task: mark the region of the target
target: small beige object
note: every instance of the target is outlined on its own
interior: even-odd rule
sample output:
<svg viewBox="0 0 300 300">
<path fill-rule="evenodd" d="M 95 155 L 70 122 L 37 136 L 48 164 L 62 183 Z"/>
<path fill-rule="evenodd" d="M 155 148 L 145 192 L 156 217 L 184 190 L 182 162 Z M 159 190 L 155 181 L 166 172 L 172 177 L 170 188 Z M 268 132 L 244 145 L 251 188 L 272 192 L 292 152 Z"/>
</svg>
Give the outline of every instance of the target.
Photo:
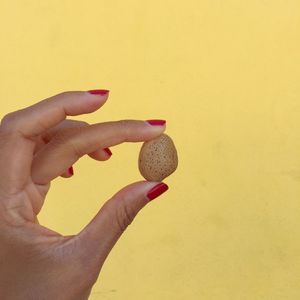
<svg viewBox="0 0 300 300">
<path fill-rule="evenodd" d="M 152 140 L 145 142 L 142 147 L 140 151 L 139 158 L 139 168 L 140 172 L 145 179 L 149 181 L 161 181 L 167 177 L 175 171 L 178 165 L 178 158 L 176 149 L 174 144 L 171 138 L 167 134 L 162 134 L 162 135 Z"/>
</svg>

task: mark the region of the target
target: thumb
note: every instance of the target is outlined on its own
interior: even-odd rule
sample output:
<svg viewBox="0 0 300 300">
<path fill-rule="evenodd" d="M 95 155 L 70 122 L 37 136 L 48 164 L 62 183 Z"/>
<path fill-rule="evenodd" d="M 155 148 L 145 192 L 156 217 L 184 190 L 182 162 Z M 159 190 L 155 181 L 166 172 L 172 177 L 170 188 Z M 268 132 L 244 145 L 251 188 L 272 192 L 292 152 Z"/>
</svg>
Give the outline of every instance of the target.
<svg viewBox="0 0 300 300">
<path fill-rule="evenodd" d="M 139 211 L 149 202 L 168 190 L 168 186 L 163 183 L 142 181 L 134 183 L 122 189 L 109 200 L 104 205 L 98 213 L 86 227 L 77 236 L 84 248 L 85 255 L 90 257 L 97 258 L 98 263 L 102 264 L 109 253 L 119 238 L 125 230 L 131 223 Z"/>
</svg>

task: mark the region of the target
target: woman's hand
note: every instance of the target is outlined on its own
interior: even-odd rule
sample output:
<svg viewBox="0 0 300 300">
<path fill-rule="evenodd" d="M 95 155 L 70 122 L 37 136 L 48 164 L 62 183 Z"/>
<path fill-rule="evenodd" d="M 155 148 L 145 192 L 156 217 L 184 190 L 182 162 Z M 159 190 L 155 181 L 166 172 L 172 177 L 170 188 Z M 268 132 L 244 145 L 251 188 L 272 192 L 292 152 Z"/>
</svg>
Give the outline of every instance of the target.
<svg viewBox="0 0 300 300">
<path fill-rule="evenodd" d="M 80 121 L 65 120 L 66 116 L 71 116 L 94 112 L 104 104 L 108 97 L 108 91 L 97 90 L 86 92 L 66 92 L 47 99 L 27 108 L 8 114 L 2 119 L 0 127 L 0 283 L 0 298 L 4 300 L 42 300 L 87 299 L 108 254 L 120 236 L 141 208 L 168 188 L 165 184 L 141 181 L 127 186 L 116 194 L 105 204 L 94 218 L 78 235 L 64 236 L 40 225 L 36 218 L 42 207 L 52 180 L 59 176 L 70 177 L 70 167 L 81 157 L 87 154 L 92 158 L 98 160 L 107 160 L 110 156 L 108 147 L 124 142 L 137 142 L 153 139 L 165 130 L 164 122 L 153 122 L 129 120 L 101 123 L 90 125 Z"/>
</svg>

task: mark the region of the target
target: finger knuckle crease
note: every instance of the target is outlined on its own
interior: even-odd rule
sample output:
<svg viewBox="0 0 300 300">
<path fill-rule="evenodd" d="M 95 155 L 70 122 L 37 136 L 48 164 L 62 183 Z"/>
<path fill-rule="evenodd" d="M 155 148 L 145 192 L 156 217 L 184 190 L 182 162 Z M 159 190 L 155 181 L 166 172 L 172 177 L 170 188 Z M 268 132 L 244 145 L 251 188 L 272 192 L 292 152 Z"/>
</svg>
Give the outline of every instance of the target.
<svg viewBox="0 0 300 300">
<path fill-rule="evenodd" d="M 119 125 L 120 127 L 120 132 L 122 132 L 124 137 L 124 141 L 126 141 L 128 138 L 130 134 L 130 128 L 128 120 L 121 120 Z"/>
<path fill-rule="evenodd" d="M 77 157 L 81 157 L 86 154 L 87 153 L 85 153 L 82 151 L 80 146 L 71 139 L 69 140 L 69 144 L 73 151 Z"/>
<path fill-rule="evenodd" d="M 59 146 L 66 147 L 72 151 L 76 156 L 80 157 L 84 155 L 85 154 L 81 149 L 80 145 L 78 145 L 78 141 L 75 141 L 75 140 L 77 133 L 83 129 L 79 127 L 75 128 L 67 128 L 57 133 L 53 139 L 54 144 Z"/>
<path fill-rule="evenodd" d="M 132 222 L 134 218 L 134 215 L 128 206 L 127 204 L 123 205 L 116 211 L 116 218 L 118 227 L 121 232 L 125 231 L 125 230 Z"/>
</svg>

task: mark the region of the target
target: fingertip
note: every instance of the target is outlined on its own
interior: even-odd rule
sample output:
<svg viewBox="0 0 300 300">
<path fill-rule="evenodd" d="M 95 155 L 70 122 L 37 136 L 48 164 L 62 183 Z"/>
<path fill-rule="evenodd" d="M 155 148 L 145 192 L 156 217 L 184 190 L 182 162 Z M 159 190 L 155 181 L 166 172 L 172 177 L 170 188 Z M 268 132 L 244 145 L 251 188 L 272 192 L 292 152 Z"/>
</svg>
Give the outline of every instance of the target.
<svg viewBox="0 0 300 300">
<path fill-rule="evenodd" d="M 109 158 L 110 157 L 112 156 L 112 153 L 110 149 L 108 148 L 104 148 L 103 150 Z"/>
<path fill-rule="evenodd" d="M 60 176 L 64 178 L 69 178 L 73 176 L 74 174 L 74 170 L 72 166 L 69 168 L 69 169 L 62 174 Z"/>
<path fill-rule="evenodd" d="M 150 128 L 152 133 L 156 136 L 163 133 L 166 129 L 166 120 L 158 119 L 149 119 L 151 120 L 146 120 L 145 122 L 149 128 Z"/>
<path fill-rule="evenodd" d="M 108 93 L 104 94 L 92 94 L 92 93 L 88 91 L 84 94 L 87 95 L 87 101 L 91 107 L 92 112 L 96 111 L 104 105 L 105 105 L 107 100 L 108 100 Z"/>
<path fill-rule="evenodd" d="M 169 187 L 166 183 L 162 182 L 148 181 L 144 180 L 142 181 L 136 182 L 129 185 L 124 188 L 119 192 L 123 193 L 124 192 L 133 195 L 137 198 L 143 199 L 143 201 L 149 202 L 157 198 L 164 193 L 169 189 Z"/>
<path fill-rule="evenodd" d="M 92 90 L 88 90 L 87 92 L 90 94 L 95 95 L 99 95 L 104 96 L 108 95 L 110 91 L 105 89 L 96 89 Z"/>
<path fill-rule="evenodd" d="M 96 101 L 98 103 L 99 101 L 105 103 L 109 96 L 109 90 L 99 89 L 95 89 L 97 90 L 89 90 L 86 92 L 89 96 L 90 99 Z"/>
<path fill-rule="evenodd" d="M 88 154 L 89 156 L 95 160 L 100 161 L 105 161 L 109 159 L 112 155 L 112 153 L 110 149 L 109 148 L 105 148 L 103 149 L 99 149 L 95 151 Z"/>
<path fill-rule="evenodd" d="M 160 127 L 166 126 L 166 120 L 158 119 L 149 119 L 151 120 L 146 120 L 147 123 L 152 126 L 162 126 Z"/>
<path fill-rule="evenodd" d="M 127 194 L 131 196 L 130 198 L 138 198 L 144 200 L 141 202 L 149 202 L 150 198 L 148 196 L 149 192 L 150 192 L 157 186 L 161 184 L 160 182 L 155 182 L 151 181 L 141 180 L 142 181 L 135 182 L 126 186 L 117 193 L 117 195 L 120 194 Z"/>
<path fill-rule="evenodd" d="M 147 194 L 147 198 L 151 201 L 155 199 L 164 193 L 169 189 L 168 185 L 162 182 L 161 182 L 157 184 L 149 190 L 148 190 Z"/>
<path fill-rule="evenodd" d="M 69 178 L 73 176 L 71 175 L 67 172 L 64 173 L 59 176 L 63 178 Z"/>
<path fill-rule="evenodd" d="M 74 170 L 72 166 L 68 169 L 68 173 L 71 177 L 72 176 L 74 175 Z"/>
</svg>

